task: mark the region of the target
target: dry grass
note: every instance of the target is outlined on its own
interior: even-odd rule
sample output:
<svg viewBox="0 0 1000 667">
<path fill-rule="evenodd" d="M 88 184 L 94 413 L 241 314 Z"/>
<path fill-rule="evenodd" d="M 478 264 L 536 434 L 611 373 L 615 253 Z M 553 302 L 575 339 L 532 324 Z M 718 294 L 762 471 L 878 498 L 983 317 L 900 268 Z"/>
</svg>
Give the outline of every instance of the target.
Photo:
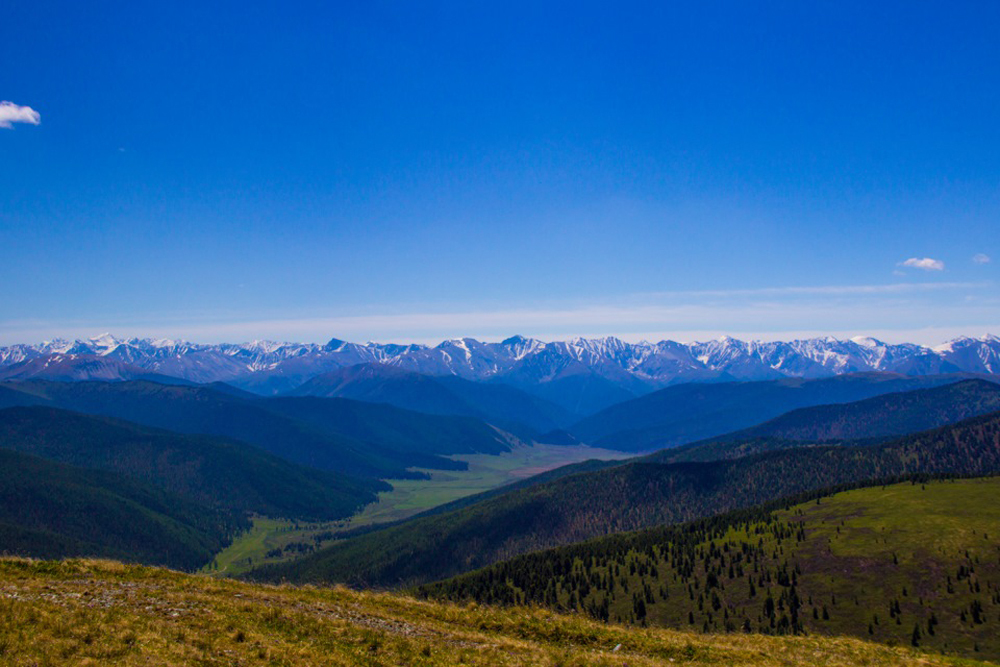
<svg viewBox="0 0 1000 667">
<path fill-rule="evenodd" d="M 751 635 L 709 635 L 605 625 L 577 616 L 558 615 L 535 608 L 502 609 L 423 602 L 399 595 L 354 592 L 341 588 L 328 589 L 261 586 L 105 561 L 73 560 L 54 562 L 0 559 L 0 665 L 550 665 L 805 665 L 936 665 L 979 664 L 848 639 L 809 637 L 775 638 Z"/>
</svg>

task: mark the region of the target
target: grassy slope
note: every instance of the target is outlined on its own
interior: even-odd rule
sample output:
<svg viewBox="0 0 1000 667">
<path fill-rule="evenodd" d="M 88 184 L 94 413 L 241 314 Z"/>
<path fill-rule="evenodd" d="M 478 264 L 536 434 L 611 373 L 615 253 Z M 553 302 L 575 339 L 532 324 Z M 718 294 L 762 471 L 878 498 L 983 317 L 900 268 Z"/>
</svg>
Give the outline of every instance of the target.
<svg viewBox="0 0 1000 667">
<path fill-rule="evenodd" d="M 752 635 L 709 636 L 665 630 L 625 628 L 528 608 L 501 609 L 422 602 L 399 596 L 330 590 L 265 587 L 100 561 L 44 562 L 0 559 L 0 661 L 13 664 L 72 665 L 403 665 L 628 665 L 635 667 L 672 664 L 773 666 L 798 664 L 849 665 L 981 665 L 854 640 L 811 637 L 778 638 Z"/>
<path fill-rule="evenodd" d="M 789 617 L 791 584 L 802 603 L 796 614 L 806 634 L 850 635 L 903 645 L 912 643 L 914 625 L 920 627 L 919 645 L 932 650 L 998 660 L 1000 651 L 1000 478 L 901 484 L 848 491 L 774 513 L 772 521 L 764 511 L 747 522 L 746 515 L 686 529 L 655 529 L 534 554 L 423 589 L 434 596 L 502 600 L 535 601 L 556 607 L 598 610 L 606 601 L 608 618 L 676 628 L 740 631 L 745 624 L 756 631 L 782 632 L 781 616 Z M 768 597 L 779 603 L 774 624 L 764 612 Z M 615 583 L 613 588 L 599 582 L 613 571 Z M 983 610 L 978 623 L 971 607 L 978 601 Z M 795 576 L 791 582 L 781 582 L 781 569 Z M 638 612 L 635 595 L 644 597 L 644 612 Z M 559 568 L 571 562 L 574 573 L 568 576 Z M 931 635 L 927 626 L 932 616 L 938 620 Z M 896 602 L 900 612 L 889 609 Z"/>
<path fill-rule="evenodd" d="M 661 464 L 642 461 L 560 478 L 554 481 L 490 497 L 475 504 L 439 514 L 416 517 L 401 524 L 350 539 L 292 563 L 261 569 L 252 576 L 279 580 L 284 577 L 294 581 L 333 581 L 377 587 L 407 586 L 452 576 L 527 552 L 644 527 L 682 522 L 731 510 L 750 507 L 787 496 L 853 482 L 918 473 L 949 473 L 983 475 L 1000 473 L 1000 412 L 872 447 L 801 447 L 724 462 Z"/>
</svg>

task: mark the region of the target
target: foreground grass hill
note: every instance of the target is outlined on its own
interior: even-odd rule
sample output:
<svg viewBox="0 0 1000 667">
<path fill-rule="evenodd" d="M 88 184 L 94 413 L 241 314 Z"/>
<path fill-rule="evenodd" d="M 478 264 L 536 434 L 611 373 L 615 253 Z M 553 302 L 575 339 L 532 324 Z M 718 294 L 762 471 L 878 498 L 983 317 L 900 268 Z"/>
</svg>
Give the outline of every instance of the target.
<svg viewBox="0 0 1000 667">
<path fill-rule="evenodd" d="M 389 594 L 358 593 L 346 590 L 258 586 L 106 561 L 76 560 L 58 562 L 5 559 L 0 560 L 0 663 L 18 665 L 594 665 L 640 667 L 658 665 L 824 665 L 837 666 L 970 665 L 986 664 L 844 638 L 713 635 L 603 624 L 579 615 L 561 615 L 535 607 L 498 608 L 426 602 Z"/>
<path fill-rule="evenodd" d="M 543 605 L 611 621 L 716 632 L 853 636 L 899 645 L 917 646 L 951 654 L 1000 660 L 1000 477 L 983 479 L 915 480 L 894 485 L 851 490 L 786 508 L 743 511 L 686 525 L 637 532 L 527 555 L 448 581 L 420 588 L 422 595 L 443 599 Z"/>
</svg>

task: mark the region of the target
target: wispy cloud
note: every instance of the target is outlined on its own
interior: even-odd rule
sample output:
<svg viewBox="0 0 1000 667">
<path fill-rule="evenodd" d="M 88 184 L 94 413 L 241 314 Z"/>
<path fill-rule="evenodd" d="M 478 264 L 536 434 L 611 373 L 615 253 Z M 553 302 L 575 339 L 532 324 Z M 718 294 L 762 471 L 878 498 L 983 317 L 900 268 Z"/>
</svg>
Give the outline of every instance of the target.
<svg viewBox="0 0 1000 667">
<path fill-rule="evenodd" d="M 26 123 L 34 125 L 39 125 L 41 121 L 40 113 L 28 106 L 21 106 L 9 101 L 2 101 L 0 104 L 0 128 L 13 129 L 13 123 Z"/>
<path fill-rule="evenodd" d="M 902 282 L 889 284 L 859 285 L 788 286 L 744 289 L 718 290 L 701 290 L 658 292 L 642 296 L 681 297 L 737 297 L 818 295 L 833 296 L 893 294 L 961 289 L 976 289 L 986 287 L 991 283 L 973 282 L 953 282 L 915 283 Z"/>
<path fill-rule="evenodd" d="M 972 261 L 976 264 L 987 264 L 991 262 L 991 257 L 984 253 L 977 253 L 972 257 Z"/>
<path fill-rule="evenodd" d="M 794 286 L 737 290 L 684 291 L 625 295 L 604 302 L 542 303 L 512 307 L 501 305 L 473 309 L 428 306 L 417 311 L 386 307 L 339 313 L 271 313 L 265 317 L 245 317 L 238 313 L 178 313 L 144 321 L 105 319 L 98 321 L 53 323 L 0 321 L 0 343 L 27 342 L 56 337 L 73 338 L 109 330 L 120 336 L 181 338 L 202 342 L 228 342 L 264 338 L 282 340 L 323 342 L 332 337 L 360 341 L 435 343 L 447 338 L 470 336 L 484 340 L 498 340 L 517 333 L 548 340 L 615 335 L 628 340 L 702 340 L 724 334 L 767 340 L 784 340 L 805 336 L 804 322 L 810 335 L 872 335 L 893 342 L 939 343 L 952 334 L 981 335 L 986 332 L 1000 332 L 1000 301 L 993 283 L 943 283 L 827 286 Z M 939 323 L 948 322 L 947 336 Z"/>
<path fill-rule="evenodd" d="M 898 264 L 902 266 L 929 271 L 940 271 L 944 270 L 945 266 L 944 262 L 940 260 L 924 257 L 926 258 L 910 258 Z"/>
</svg>

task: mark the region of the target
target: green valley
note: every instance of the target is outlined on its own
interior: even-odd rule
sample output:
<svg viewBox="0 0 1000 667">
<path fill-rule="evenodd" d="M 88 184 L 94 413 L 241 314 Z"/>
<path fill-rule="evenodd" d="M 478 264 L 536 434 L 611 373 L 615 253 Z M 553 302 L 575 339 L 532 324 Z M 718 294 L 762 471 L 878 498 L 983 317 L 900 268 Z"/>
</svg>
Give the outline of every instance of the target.
<svg viewBox="0 0 1000 667">
<path fill-rule="evenodd" d="M 392 489 L 379 493 L 377 500 L 349 518 L 340 520 L 314 523 L 258 516 L 253 519 L 253 526 L 239 536 L 204 568 L 204 572 L 231 575 L 243 574 L 255 566 L 278 563 L 306 554 L 339 539 L 345 533 L 356 529 L 404 520 L 415 515 L 470 496 L 518 482 L 559 467 L 593 459 L 612 460 L 626 458 L 626 453 L 580 445 L 520 445 L 498 455 L 476 454 L 455 455 L 449 458 L 468 464 L 467 470 L 446 470 L 414 469 L 426 475 L 415 479 L 391 480 Z"/>
</svg>

